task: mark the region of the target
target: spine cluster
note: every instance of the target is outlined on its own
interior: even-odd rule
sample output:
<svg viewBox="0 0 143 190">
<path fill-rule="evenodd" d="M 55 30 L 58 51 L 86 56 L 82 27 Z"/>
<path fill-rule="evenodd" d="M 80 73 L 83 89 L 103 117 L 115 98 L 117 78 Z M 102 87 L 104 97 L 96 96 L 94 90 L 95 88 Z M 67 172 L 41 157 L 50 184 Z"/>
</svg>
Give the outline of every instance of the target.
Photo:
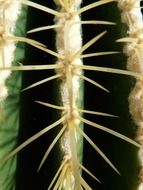
<svg viewBox="0 0 143 190">
<path fill-rule="evenodd" d="M 56 39 L 57 52 L 65 57 L 63 59 L 59 59 L 56 64 L 62 64 L 64 69 L 56 71 L 61 74 L 61 84 L 60 88 L 63 107 L 65 108 L 62 114 L 66 117 L 63 125 L 66 126 L 66 130 L 63 135 L 61 139 L 61 146 L 65 156 L 64 157 L 63 162 L 68 162 L 68 167 L 65 175 L 68 175 L 70 179 L 70 189 L 74 189 L 75 183 L 75 178 L 77 182 L 79 178 L 79 170 L 77 154 L 77 132 L 76 128 L 80 123 L 79 119 L 76 118 L 79 114 L 77 110 L 77 101 L 79 94 L 79 79 L 80 81 L 79 75 L 81 74 L 81 70 L 77 66 L 82 64 L 82 60 L 75 55 L 80 50 L 82 46 L 81 33 L 81 26 L 80 19 L 79 15 L 75 14 L 80 6 L 81 0 L 76 0 L 72 1 L 56 1 L 60 8 L 59 12 L 64 13 L 63 17 L 59 18 L 55 17 L 56 25 L 61 26 L 56 29 L 57 36 Z M 68 187 L 68 181 L 65 176 L 64 185 L 66 187 Z M 76 188 L 80 190 L 80 187 Z"/>
<path fill-rule="evenodd" d="M 124 51 L 128 58 L 127 59 L 127 69 L 131 71 L 136 72 L 142 75 L 143 73 L 143 21 L 142 14 L 140 8 L 140 0 L 119 0 L 118 5 L 120 9 L 122 12 L 121 16 L 122 22 L 126 24 L 128 26 L 128 30 L 127 37 L 123 38 L 117 41 L 124 42 L 125 42 Z M 129 109 L 133 119 L 138 127 L 137 132 L 137 140 L 141 145 L 141 147 L 139 151 L 139 156 L 141 161 L 142 167 L 142 168 L 139 175 L 140 180 L 143 181 L 143 129 L 143 81 L 142 77 L 137 77 L 136 80 L 135 85 L 131 92 L 129 96 Z M 139 188 L 139 189 L 143 189 L 143 184 L 142 182 Z"/>
</svg>

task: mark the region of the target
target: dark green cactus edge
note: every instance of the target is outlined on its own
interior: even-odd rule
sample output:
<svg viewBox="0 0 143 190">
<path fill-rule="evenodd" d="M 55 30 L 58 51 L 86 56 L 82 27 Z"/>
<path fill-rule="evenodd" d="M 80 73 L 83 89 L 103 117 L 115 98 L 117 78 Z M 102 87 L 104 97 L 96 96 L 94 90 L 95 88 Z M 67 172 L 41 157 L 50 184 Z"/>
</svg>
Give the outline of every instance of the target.
<svg viewBox="0 0 143 190">
<path fill-rule="evenodd" d="M 23 73 L 22 78 L 22 88 L 21 85 L 21 72 L 14 72 L 7 82 L 10 94 L 6 102 L 5 110 L 8 119 L 5 127 L 10 128 L 10 132 L 4 131 L 4 127 L 0 129 L 0 136 L 4 137 L 0 146 L 1 151 L 4 147 L 5 155 L 13 149 L 17 143 L 17 135 L 20 122 L 19 140 L 18 145 L 44 127 L 53 122 L 59 117 L 59 113 L 49 108 L 36 104 L 34 100 L 46 101 L 55 104 L 59 103 L 59 96 L 57 87 L 58 81 L 53 81 L 32 89 L 21 94 L 21 99 L 19 99 L 20 89 L 43 78 L 53 75 L 54 71 L 28 71 Z M 138 175 L 140 164 L 137 155 L 137 148 L 111 135 L 85 125 L 85 131 L 91 138 L 102 150 L 120 171 L 121 176 L 117 175 L 93 149 L 84 140 L 83 163 L 103 184 L 99 184 L 91 179 L 83 172 L 84 177 L 93 189 L 98 190 L 138 190 Z M 128 96 L 134 84 L 135 80 L 131 77 L 113 74 L 103 73 L 91 71 L 85 71 L 85 75 L 100 83 L 111 92 L 107 93 L 85 82 L 84 91 L 84 107 L 86 109 L 104 112 L 119 116 L 119 118 L 107 118 L 99 116 L 85 114 L 84 117 L 87 119 L 115 130 L 131 138 L 135 138 L 136 132 L 136 128 L 129 113 L 128 106 Z M 46 190 L 61 160 L 60 155 L 55 151 L 59 151 L 58 145 L 51 153 L 47 161 L 39 173 L 36 173 L 37 168 L 40 161 L 48 146 L 57 132 L 56 130 L 45 135 L 31 144 L 18 154 L 18 159 L 16 175 L 16 188 L 14 179 L 16 166 L 16 161 L 15 157 L 6 162 L 0 169 L 0 179 L 2 179 L 2 186 L 1 190 L 10 190 L 14 187 L 17 190 Z M 112 21 L 118 24 L 114 26 L 83 26 L 83 44 L 101 32 L 107 29 L 108 33 L 104 37 L 86 51 L 86 53 L 105 51 L 122 51 L 123 47 L 119 44 L 115 43 L 115 40 L 126 35 L 127 27 L 120 22 L 120 15 L 116 3 L 111 3 L 86 12 L 81 15 L 83 20 L 91 20 L 96 19 Z M 122 53 L 117 55 L 89 58 L 83 60 L 85 64 L 110 67 L 113 68 L 126 69 L 126 58 Z M 57 60 L 51 56 L 44 53 L 27 45 L 24 64 L 51 64 Z M 53 24 L 53 16 L 46 14 L 32 8 L 28 8 L 28 13 L 27 30 L 43 24 L 49 25 Z M 55 33 L 52 31 L 48 31 L 30 35 L 28 37 L 47 44 L 49 49 L 55 49 Z M 16 63 L 22 60 L 24 52 L 23 48 L 23 44 L 19 43 L 17 48 L 16 55 Z M 25 22 L 23 15 L 27 14 L 24 9 L 19 20 L 16 35 L 24 36 L 19 32 L 23 27 Z M 34 2 L 56 9 L 53 0 L 47 2 L 39 0 L 35 0 Z M 94 1 L 90 0 L 88 2 L 83 0 L 82 7 Z M 11 134 L 11 126 L 15 126 L 14 127 Z M 21 28 L 19 24 L 23 25 Z M 20 107 L 21 110 L 19 114 Z"/>
<path fill-rule="evenodd" d="M 17 71 L 18 72 L 13 72 L 6 82 L 8 89 L 9 94 L 4 104 L 4 108 L 3 113 L 4 117 L 1 118 L 0 123 L 0 157 L 1 159 L 14 149 L 17 145 L 18 136 L 19 130 L 20 114 L 20 93 L 21 89 L 22 73 Z M 17 165 L 17 159 L 15 155 L 14 157 L 2 165 L 0 165 L 0 189 L 3 190 L 14 190 L 15 188 L 15 176 Z M 23 6 L 21 13 L 17 22 L 15 32 L 14 30 L 14 35 L 19 36 L 25 36 L 25 30 L 27 15 L 26 17 L 27 12 L 27 8 Z M 25 45 L 21 43 L 17 43 L 15 53 L 15 57 L 13 61 L 13 65 L 18 65 L 23 62 Z"/>
</svg>

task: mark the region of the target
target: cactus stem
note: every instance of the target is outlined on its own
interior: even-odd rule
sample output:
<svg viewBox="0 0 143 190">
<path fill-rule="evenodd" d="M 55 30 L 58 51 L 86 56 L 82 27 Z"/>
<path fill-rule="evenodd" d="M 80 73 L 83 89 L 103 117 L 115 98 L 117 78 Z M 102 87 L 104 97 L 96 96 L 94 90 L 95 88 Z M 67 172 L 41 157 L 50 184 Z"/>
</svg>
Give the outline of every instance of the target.
<svg viewBox="0 0 143 190">
<path fill-rule="evenodd" d="M 84 137 L 88 142 L 108 164 L 114 171 L 120 175 L 119 171 L 107 157 L 79 126 L 84 123 L 95 128 L 103 131 L 121 139 L 139 148 L 141 147 L 137 142 L 115 131 L 81 117 L 80 114 L 83 113 L 93 114 L 112 117 L 117 117 L 110 114 L 92 111 L 83 109 L 79 109 L 77 104 L 78 98 L 78 94 L 80 87 L 80 82 L 84 80 L 109 93 L 109 91 L 101 85 L 88 77 L 83 76 L 82 71 L 86 70 L 110 73 L 132 76 L 138 80 L 142 80 L 142 73 L 134 71 L 129 71 L 111 68 L 86 65 L 82 65 L 82 59 L 85 58 L 120 53 L 115 51 L 109 52 L 101 52 L 86 54 L 81 54 L 86 50 L 104 36 L 108 32 L 106 31 L 102 32 L 82 46 L 81 31 L 81 24 L 96 24 L 115 25 L 116 23 L 105 21 L 80 21 L 80 14 L 97 7 L 112 2 L 118 2 L 117 0 L 101 0 L 80 8 L 81 0 L 77 1 L 55 0 L 55 2 L 59 7 L 59 11 L 57 11 L 27 0 L 20 0 L 20 3 L 32 7 L 50 14 L 54 15 L 56 23 L 51 26 L 44 26 L 33 29 L 26 33 L 32 33 L 52 29 L 56 29 L 56 44 L 57 52 L 50 50 L 43 44 L 34 40 L 15 36 L 5 35 L 4 40 L 14 42 L 24 42 L 36 48 L 57 58 L 57 64 L 47 65 L 34 65 L 22 66 L 24 65 L 17 66 L 5 65 L 4 48 L 2 52 L 2 62 L 4 62 L 4 67 L 1 66 L 0 71 L 15 71 L 38 70 L 44 70 L 55 69 L 57 74 L 37 82 L 23 89 L 22 92 L 54 79 L 60 78 L 60 91 L 62 106 L 47 103 L 40 101 L 35 101 L 35 102 L 48 107 L 61 110 L 61 118 L 43 129 L 28 139 L 6 156 L 1 162 L 5 162 L 28 145 L 52 129 L 62 124 L 62 127 L 48 148 L 41 161 L 37 171 L 39 171 L 45 162 L 50 152 L 58 141 L 60 140 L 60 147 L 62 150 L 64 155 L 59 168 L 49 186 L 48 190 L 50 190 L 53 186 L 53 190 L 62 189 L 74 190 L 72 189 L 80 190 L 84 189 L 88 190 L 92 190 L 91 188 L 81 176 L 80 169 L 84 171 L 89 175 L 100 183 L 100 181 L 87 169 L 79 162 L 78 153 L 78 142 Z M 129 37 L 118 39 L 117 42 L 134 43 L 134 36 L 137 36 L 141 30 L 133 32 L 134 23 L 128 12 L 140 1 L 136 0 L 131 1 L 119 0 L 118 6 L 124 12 L 122 20 L 130 26 Z M 135 41 L 134 47 L 138 48 L 142 47 L 142 37 L 137 42 Z M 136 52 L 140 52 L 136 48 Z"/>
</svg>

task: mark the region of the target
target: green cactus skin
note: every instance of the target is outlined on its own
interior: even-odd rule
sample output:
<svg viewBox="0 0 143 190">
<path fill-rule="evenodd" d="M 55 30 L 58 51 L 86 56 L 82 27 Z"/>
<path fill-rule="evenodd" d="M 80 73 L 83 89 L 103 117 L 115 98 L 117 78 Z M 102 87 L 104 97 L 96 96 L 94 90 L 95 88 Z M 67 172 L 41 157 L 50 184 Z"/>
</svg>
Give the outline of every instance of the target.
<svg viewBox="0 0 143 190">
<path fill-rule="evenodd" d="M 21 85 L 22 77 L 20 72 L 19 71 L 17 72 L 13 72 L 10 76 L 6 81 L 6 85 L 8 90 L 8 96 L 5 101 L 1 102 L 0 103 L 0 160 L 4 157 L 16 147 L 17 145 L 19 131 L 20 111 L 20 99 Z M 15 178 L 17 166 L 17 161 L 16 157 L 13 157 L 12 159 L 1 165 L 0 166 L 0 189 L 2 190 L 6 190 L 15 189 L 16 187 Z M 26 16 L 27 8 L 23 7 L 20 14 L 13 31 L 13 35 L 18 36 L 25 36 L 26 18 L 28 17 Z M 22 63 L 24 58 L 24 53 L 25 45 L 20 43 L 17 43 L 15 53 L 14 51 L 14 56 L 13 65 L 18 65 L 18 63 Z M 0 9 L 1 7 L 3 5 L 0 5 Z M 6 66 L 8 66 L 7 63 Z"/>
</svg>

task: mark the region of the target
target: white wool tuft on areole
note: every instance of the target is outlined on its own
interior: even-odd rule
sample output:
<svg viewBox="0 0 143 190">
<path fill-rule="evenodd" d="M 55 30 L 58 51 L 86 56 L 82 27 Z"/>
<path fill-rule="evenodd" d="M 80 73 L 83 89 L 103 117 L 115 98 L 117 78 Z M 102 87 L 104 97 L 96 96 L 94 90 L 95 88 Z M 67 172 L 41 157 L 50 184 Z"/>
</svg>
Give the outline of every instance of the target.
<svg viewBox="0 0 143 190">
<path fill-rule="evenodd" d="M 21 5 L 20 1 L 16 0 L 4 0 L 0 2 L 0 43 L 0 68 L 7 67 L 11 67 L 14 57 L 14 52 L 16 47 L 14 42 L 10 40 L 6 40 L 7 35 L 8 36 L 12 36 L 14 31 L 15 27 L 19 12 L 20 12 Z M 8 71 L 0 71 L 0 104 L 3 103 L 6 98 L 8 94 L 8 91 L 6 85 L 6 80 L 10 75 L 10 70 L 6 70 Z"/>
</svg>

